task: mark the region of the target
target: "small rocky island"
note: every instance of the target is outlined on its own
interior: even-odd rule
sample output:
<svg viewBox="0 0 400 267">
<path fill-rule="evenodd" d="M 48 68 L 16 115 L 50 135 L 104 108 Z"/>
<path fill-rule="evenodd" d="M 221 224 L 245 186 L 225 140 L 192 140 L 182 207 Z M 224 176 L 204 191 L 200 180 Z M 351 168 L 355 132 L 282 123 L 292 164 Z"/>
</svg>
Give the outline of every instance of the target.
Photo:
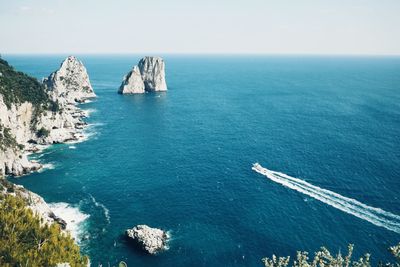
<svg viewBox="0 0 400 267">
<path fill-rule="evenodd" d="M 148 56 L 141 59 L 138 64 L 133 67 L 132 70 L 128 72 L 128 74 L 124 76 L 122 83 L 117 93 L 124 94 L 139 94 L 147 92 L 167 91 L 167 87 L 165 79 L 165 65 L 164 60 L 160 57 L 148 57 Z"/>
<path fill-rule="evenodd" d="M 147 253 L 154 255 L 158 253 L 167 249 L 168 248 L 167 244 L 169 239 L 168 233 L 160 229 L 156 228 L 152 228 L 146 225 L 138 225 L 130 229 L 126 230 L 126 235 L 130 238 L 144 249 Z"/>
</svg>

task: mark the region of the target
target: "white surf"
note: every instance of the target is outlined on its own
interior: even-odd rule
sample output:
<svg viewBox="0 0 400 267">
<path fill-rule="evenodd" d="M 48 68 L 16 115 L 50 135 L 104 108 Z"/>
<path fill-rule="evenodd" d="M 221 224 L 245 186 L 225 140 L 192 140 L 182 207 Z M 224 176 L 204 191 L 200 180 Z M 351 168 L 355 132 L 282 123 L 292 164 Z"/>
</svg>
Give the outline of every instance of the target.
<svg viewBox="0 0 400 267">
<path fill-rule="evenodd" d="M 82 227 L 84 222 L 90 216 L 81 212 L 78 207 L 75 207 L 70 204 L 62 202 L 58 203 L 50 203 L 48 204 L 50 208 L 54 213 L 57 216 L 63 219 L 67 223 L 66 230 L 70 232 L 72 238 L 73 238 L 79 242 L 83 231 Z"/>
</svg>

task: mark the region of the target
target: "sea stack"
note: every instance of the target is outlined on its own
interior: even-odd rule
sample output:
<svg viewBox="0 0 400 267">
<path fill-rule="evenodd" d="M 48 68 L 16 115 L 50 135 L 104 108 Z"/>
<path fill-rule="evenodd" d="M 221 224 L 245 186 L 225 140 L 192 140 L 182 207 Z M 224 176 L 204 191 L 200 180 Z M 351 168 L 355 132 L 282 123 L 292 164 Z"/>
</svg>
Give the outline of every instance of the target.
<svg viewBox="0 0 400 267">
<path fill-rule="evenodd" d="M 127 236 L 130 238 L 143 248 L 147 253 L 154 255 L 168 248 L 167 243 L 169 238 L 168 234 L 164 231 L 160 229 L 150 227 L 146 225 L 138 225 L 126 231 Z"/>
<path fill-rule="evenodd" d="M 138 66 L 134 66 L 132 70 L 125 76 L 121 85 L 119 89 L 118 93 L 125 94 L 136 94 L 145 93 L 145 85 L 141 76 L 141 74 Z"/>
<path fill-rule="evenodd" d="M 46 87 L 53 100 L 60 100 L 61 97 L 66 103 L 64 104 L 71 104 L 84 102 L 86 99 L 96 97 L 96 96 L 91 85 L 87 71 L 83 64 L 77 58 L 73 56 L 68 56 L 62 63 L 59 69 L 55 72 L 51 73 L 49 77 L 44 79 L 43 83 Z"/>
<path fill-rule="evenodd" d="M 167 91 L 167 87 L 165 79 L 165 65 L 164 60 L 160 57 L 152 57 L 146 56 L 140 60 L 137 66 L 134 66 L 132 70 L 125 76 L 119 89 L 117 93 L 126 94 L 134 94 L 139 93 L 150 92 Z"/>
</svg>

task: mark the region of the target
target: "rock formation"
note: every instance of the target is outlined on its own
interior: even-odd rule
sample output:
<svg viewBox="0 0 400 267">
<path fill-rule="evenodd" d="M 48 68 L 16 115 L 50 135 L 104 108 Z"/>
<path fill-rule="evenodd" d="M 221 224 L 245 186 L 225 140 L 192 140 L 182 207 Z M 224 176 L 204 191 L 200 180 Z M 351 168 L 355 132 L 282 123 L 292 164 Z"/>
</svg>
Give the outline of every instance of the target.
<svg viewBox="0 0 400 267">
<path fill-rule="evenodd" d="M 150 254 L 157 254 L 157 253 L 167 249 L 167 243 L 169 238 L 168 234 L 164 231 L 160 229 L 150 227 L 146 225 L 138 225 L 126 231 L 127 236 L 139 244 L 144 250 Z"/>
<path fill-rule="evenodd" d="M 122 94 L 128 94 L 143 93 L 146 91 L 150 92 L 155 91 L 167 91 L 167 87 L 165 79 L 165 65 L 164 60 L 160 57 L 143 57 L 139 62 L 138 66 L 134 66 L 132 70 L 125 76 L 119 89 L 118 92 Z"/>
<path fill-rule="evenodd" d="M 90 82 L 86 69 L 82 63 L 77 58 L 73 56 L 68 56 L 62 63 L 59 69 L 43 80 L 43 84 L 45 85 L 54 101 L 59 101 L 71 104 L 83 102 L 87 99 L 90 98 L 96 97 Z"/>
<path fill-rule="evenodd" d="M 27 160 L 27 154 L 38 151 L 45 145 L 82 140 L 84 136 L 83 130 L 86 124 L 83 119 L 88 114 L 76 106 L 77 103 L 83 102 L 87 99 L 95 96 L 85 68 L 75 57 L 69 56 L 61 65 L 60 69 L 53 73 L 41 84 L 35 79 L 15 71 L 6 61 L 0 59 L 0 68 L 3 74 L 0 78 L 0 176 L 7 174 L 19 176 L 41 168 L 40 163 Z M 9 88 L 9 84 L 18 84 L 18 80 L 22 84 L 29 84 L 33 88 Z"/>
<path fill-rule="evenodd" d="M 18 185 L 14 185 L 5 179 L 3 175 L 10 175 L 19 176 L 39 169 L 43 166 L 38 161 L 29 161 L 28 157 L 29 153 L 41 151 L 46 145 L 71 141 L 80 141 L 84 136 L 83 130 L 86 124 L 83 119 L 89 115 L 75 104 L 83 102 L 87 99 L 95 96 L 88 77 L 86 70 L 80 61 L 73 57 L 68 57 L 61 65 L 60 69 L 52 74 L 41 83 L 34 78 L 15 70 L 4 60 L 0 58 L 0 195 L 11 195 L 21 197 L 26 203 L 26 208 L 30 209 L 42 219 L 40 223 L 47 224 L 58 223 L 64 231 L 68 231 L 66 221 L 56 215 L 42 197 Z"/>
<path fill-rule="evenodd" d="M 140 60 L 138 65 L 145 85 L 145 89 L 148 91 L 166 91 L 167 87 L 165 79 L 165 63 L 161 57 L 145 57 Z"/>
<path fill-rule="evenodd" d="M 141 74 L 138 66 L 134 66 L 132 70 L 125 76 L 121 85 L 119 89 L 118 93 L 125 94 L 131 94 L 144 93 L 145 91 L 145 85 L 141 76 Z"/>
</svg>

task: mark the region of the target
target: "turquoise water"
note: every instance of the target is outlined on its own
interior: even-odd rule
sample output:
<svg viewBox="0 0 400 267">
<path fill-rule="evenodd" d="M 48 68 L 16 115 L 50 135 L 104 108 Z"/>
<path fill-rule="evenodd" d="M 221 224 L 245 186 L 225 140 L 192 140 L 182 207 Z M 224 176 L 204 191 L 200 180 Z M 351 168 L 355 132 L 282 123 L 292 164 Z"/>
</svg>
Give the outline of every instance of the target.
<svg viewBox="0 0 400 267">
<path fill-rule="evenodd" d="M 354 243 L 357 257 L 362 252 L 371 252 L 374 259 L 391 260 L 387 247 L 400 241 L 400 234 L 375 225 L 297 191 L 278 184 L 251 170 L 252 164 L 258 162 L 267 168 L 302 179 L 311 184 L 370 205 L 400 216 L 400 57 L 204 56 L 166 56 L 168 93 L 123 96 L 116 93 L 122 77 L 141 57 L 133 55 L 80 56 L 87 68 L 98 99 L 81 107 L 93 110 L 89 120 L 91 138 L 80 144 L 54 146 L 40 156 L 42 162 L 55 165 L 53 169 L 12 180 L 40 194 L 49 202 L 68 202 L 90 216 L 82 226 L 82 247 L 96 265 L 125 261 L 131 266 L 262 266 L 261 258 L 274 253 L 293 256 L 297 250 L 315 250 L 324 245 L 335 251 L 345 251 L 348 243 Z M 155 257 L 147 255 L 130 246 L 123 237 L 124 230 L 137 224 L 144 224 L 169 230 L 172 236 L 169 250 Z M 64 55 L 48 56 L 4 56 L 17 68 L 41 79 L 57 68 Z"/>
</svg>

